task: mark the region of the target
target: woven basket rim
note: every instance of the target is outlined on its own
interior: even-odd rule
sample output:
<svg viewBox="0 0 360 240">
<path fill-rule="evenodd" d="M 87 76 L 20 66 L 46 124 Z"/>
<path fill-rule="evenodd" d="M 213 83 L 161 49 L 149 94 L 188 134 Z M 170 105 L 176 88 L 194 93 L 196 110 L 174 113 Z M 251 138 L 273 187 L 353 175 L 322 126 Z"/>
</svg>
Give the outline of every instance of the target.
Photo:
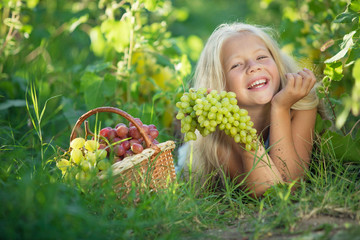
<svg viewBox="0 0 360 240">
<path fill-rule="evenodd" d="M 125 171 L 141 163 L 142 161 L 147 160 L 156 153 L 156 150 L 150 147 L 145 149 L 140 153 L 127 157 L 120 161 L 113 164 L 112 167 L 112 172 L 113 176 L 120 174 Z M 165 142 L 157 144 L 157 147 L 159 147 L 161 151 L 159 154 L 160 154 L 165 151 L 170 150 L 172 151 L 175 147 L 175 142 L 171 140 Z M 100 171 L 99 178 L 102 179 L 106 177 L 106 172 L 105 174 L 101 172 Z"/>
</svg>

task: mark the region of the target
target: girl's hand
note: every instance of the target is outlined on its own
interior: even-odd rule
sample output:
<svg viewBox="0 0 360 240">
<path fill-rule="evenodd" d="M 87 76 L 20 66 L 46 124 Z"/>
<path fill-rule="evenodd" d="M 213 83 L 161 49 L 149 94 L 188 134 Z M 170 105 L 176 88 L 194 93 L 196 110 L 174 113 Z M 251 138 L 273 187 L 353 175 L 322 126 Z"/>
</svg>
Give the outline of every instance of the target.
<svg viewBox="0 0 360 240">
<path fill-rule="evenodd" d="M 316 82 L 316 78 L 312 71 L 308 69 L 304 68 L 303 71 L 296 73 L 288 73 L 285 75 L 287 80 L 286 86 L 282 89 L 273 97 L 272 101 L 272 105 L 277 107 L 290 109 L 291 106 L 301 99 L 308 95 L 308 94 L 313 87 Z"/>
</svg>

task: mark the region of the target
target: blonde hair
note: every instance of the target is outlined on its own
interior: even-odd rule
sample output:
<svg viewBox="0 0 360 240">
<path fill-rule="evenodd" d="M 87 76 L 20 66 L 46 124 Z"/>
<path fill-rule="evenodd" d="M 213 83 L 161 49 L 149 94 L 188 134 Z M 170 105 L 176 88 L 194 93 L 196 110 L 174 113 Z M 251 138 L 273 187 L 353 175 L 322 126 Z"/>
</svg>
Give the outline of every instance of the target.
<svg viewBox="0 0 360 240">
<path fill-rule="evenodd" d="M 300 70 L 296 63 L 292 58 L 281 51 L 277 43 L 272 36 L 272 32 L 270 28 L 263 27 L 240 23 L 234 23 L 230 24 L 223 24 L 216 28 L 209 38 L 201 54 L 197 64 L 194 76 L 194 88 L 207 88 L 214 89 L 219 91 L 226 90 L 226 82 L 221 60 L 221 50 L 224 43 L 228 38 L 239 33 L 247 33 L 252 34 L 260 38 L 269 50 L 278 68 L 280 74 L 281 84 L 280 89 L 284 87 L 286 83 L 286 79 L 285 74 L 291 72 L 296 72 Z M 201 137 L 198 133 L 198 139 L 194 143 L 194 151 L 189 154 L 193 154 L 193 169 L 200 172 L 204 177 L 216 170 L 221 170 L 221 163 L 218 158 L 218 150 L 220 145 L 224 145 L 226 136 L 221 131 L 217 131 L 205 137 Z M 316 95 L 315 88 L 308 95 L 293 105 L 291 108 L 297 110 L 305 110 L 314 108 L 320 103 Z M 226 149 L 230 152 L 230 147 L 227 145 Z M 226 160 L 227 156 L 221 156 Z"/>
</svg>

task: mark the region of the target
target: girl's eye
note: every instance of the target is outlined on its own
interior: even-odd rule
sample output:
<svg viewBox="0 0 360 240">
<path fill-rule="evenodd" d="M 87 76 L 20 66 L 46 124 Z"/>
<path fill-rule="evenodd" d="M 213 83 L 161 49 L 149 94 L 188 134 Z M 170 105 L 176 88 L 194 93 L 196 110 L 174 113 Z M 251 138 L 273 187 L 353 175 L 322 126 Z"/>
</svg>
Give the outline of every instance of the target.
<svg viewBox="0 0 360 240">
<path fill-rule="evenodd" d="M 240 63 L 237 63 L 233 65 L 232 66 L 230 70 L 237 67 L 241 65 Z"/>
<path fill-rule="evenodd" d="M 261 60 L 267 58 L 267 56 L 260 56 L 256 59 L 259 60 Z"/>
</svg>

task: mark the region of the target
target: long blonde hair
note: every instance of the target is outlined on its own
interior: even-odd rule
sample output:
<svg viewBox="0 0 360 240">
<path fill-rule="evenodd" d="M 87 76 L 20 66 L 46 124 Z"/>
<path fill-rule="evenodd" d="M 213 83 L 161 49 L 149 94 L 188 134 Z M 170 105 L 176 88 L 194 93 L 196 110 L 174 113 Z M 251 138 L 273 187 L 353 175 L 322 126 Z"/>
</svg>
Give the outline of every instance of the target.
<svg viewBox="0 0 360 240">
<path fill-rule="evenodd" d="M 300 70 L 296 63 L 292 58 L 281 51 L 277 43 L 272 36 L 271 29 L 242 23 L 233 23 L 231 24 L 223 24 L 216 28 L 209 38 L 201 54 L 197 64 L 194 76 L 194 88 L 207 88 L 214 89 L 219 91 L 226 90 L 226 82 L 221 60 L 221 50 L 224 42 L 230 37 L 241 32 L 250 33 L 260 38 L 268 48 L 278 68 L 281 81 L 280 89 L 284 87 L 286 83 L 285 73 L 296 72 Z M 192 154 L 193 163 L 192 164 L 194 171 L 200 172 L 202 176 L 206 176 L 215 171 L 221 170 L 221 163 L 218 157 L 218 150 L 220 145 L 224 145 L 225 139 L 224 133 L 219 130 L 205 137 L 201 137 L 198 133 L 198 139 L 194 142 Z M 320 103 L 316 95 L 315 88 L 306 97 L 294 104 L 291 108 L 297 110 L 305 110 L 314 108 Z M 227 152 L 229 155 L 230 149 L 229 145 L 226 145 Z M 222 156 L 225 160 L 227 156 Z"/>
</svg>

